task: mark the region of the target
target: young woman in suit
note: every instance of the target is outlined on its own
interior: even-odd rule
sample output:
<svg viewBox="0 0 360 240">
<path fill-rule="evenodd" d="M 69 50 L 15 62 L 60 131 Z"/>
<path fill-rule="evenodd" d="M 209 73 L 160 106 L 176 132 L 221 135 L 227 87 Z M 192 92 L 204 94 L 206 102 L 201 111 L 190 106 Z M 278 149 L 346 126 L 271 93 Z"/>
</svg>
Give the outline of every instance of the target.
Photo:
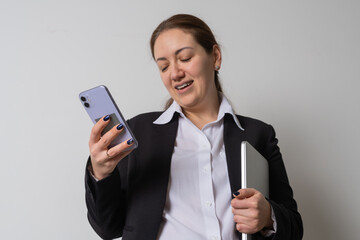
<svg viewBox="0 0 360 240">
<path fill-rule="evenodd" d="M 104 239 L 110 239 L 122 236 L 123 240 L 140 239 L 219 239 L 227 240 L 240 239 L 242 233 L 255 234 L 258 238 L 281 239 L 301 239 L 303 233 L 301 216 L 298 212 L 275 135 L 274 129 L 269 125 L 257 120 L 234 114 L 231 106 L 222 91 L 218 76 L 222 61 L 220 48 L 208 26 L 200 19 L 192 15 L 180 14 L 171 17 L 160 24 L 153 33 L 150 42 L 153 57 L 160 73 L 161 78 L 171 97 L 165 111 L 141 114 L 128 121 L 139 143 L 138 148 L 131 152 L 126 149 L 133 143 L 131 139 L 109 149 L 108 144 L 123 131 L 122 126 L 117 126 L 101 137 L 102 131 L 106 126 L 110 117 L 106 116 L 93 127 L 89 141 L 90 153 L 86 174 L 86 199 L 89 221 L 96 232 Z M 249 142 L 269 161 L 270 195 L 267 200 L 257 189 L 240 189 L 240 143 L 245 140 Z"/>
</svg>

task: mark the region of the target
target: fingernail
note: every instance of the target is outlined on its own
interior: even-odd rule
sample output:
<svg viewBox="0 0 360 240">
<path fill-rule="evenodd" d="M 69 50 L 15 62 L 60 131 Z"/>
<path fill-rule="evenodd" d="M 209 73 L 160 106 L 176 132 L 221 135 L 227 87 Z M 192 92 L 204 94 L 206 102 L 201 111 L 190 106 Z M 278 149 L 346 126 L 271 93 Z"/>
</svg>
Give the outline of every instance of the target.
<svg viewBox="0 0 360 240">
<path fill-rule="evenodd" d="M 233 195 L 238 196 L 240 194 L 237 190 L 236 192 L 233 192 Z"/>
<path fill-rule="evenodd" d="M 108 121 L 110 118 L 109 114 L 108 116 L 107 114 L 103 119 L 104 121 Z"/>
<path fill-rule="evenodd" d="M 134 140 L 133 139 L 129 139 L 127 142 L 128 145 L 131 145 L 132 144 Z"/>
<path fill-rule="evenodd" d="M 117 127 L 117 130 L 119 130 L 123 129 L 123 124 L 120 123 Z"/>
</svg>

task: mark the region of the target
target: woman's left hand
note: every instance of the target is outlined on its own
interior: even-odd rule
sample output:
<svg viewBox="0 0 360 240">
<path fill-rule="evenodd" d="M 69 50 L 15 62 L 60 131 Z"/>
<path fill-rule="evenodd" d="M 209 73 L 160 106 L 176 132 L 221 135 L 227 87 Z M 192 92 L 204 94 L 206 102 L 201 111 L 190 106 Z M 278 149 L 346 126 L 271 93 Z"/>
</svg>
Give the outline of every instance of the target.
<svg viewBox="0 0 360 240">
<path fill-rule="evenodd" d="M 257 232 L 261 230 L 266 227 L 268 228 L 272 228 L 273 222 L 271 216 L 271 207 L 269 203 L 261 193 L 255 189 L 251 188 L 241 189 L 234 193 L 234 199 L 231 200 L 232 211 L 234 215 L 234 220 L 236 224 L 236 229 L 240 232 L 248 234 L 252 234 Z M 239 195 L 236 195 L 238 191 Z"/>
</svg>

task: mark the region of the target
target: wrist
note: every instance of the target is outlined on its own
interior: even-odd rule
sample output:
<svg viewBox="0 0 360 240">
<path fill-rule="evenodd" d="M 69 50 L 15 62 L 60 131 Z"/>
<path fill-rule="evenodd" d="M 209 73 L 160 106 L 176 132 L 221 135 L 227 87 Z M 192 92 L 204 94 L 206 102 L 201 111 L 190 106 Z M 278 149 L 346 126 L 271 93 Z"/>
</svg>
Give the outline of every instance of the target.
<svg viewBox="0 0 360 240">
<path fill-rule="evenodd" d="M 87 169 L 95 180 L 98 181 L 99 181 L 107 177 L 109 175 L 103 175 L 99 174 L 95 171 L 94 170 L 91 164 L 89 164 L 87 168 Z"/>
</svg>

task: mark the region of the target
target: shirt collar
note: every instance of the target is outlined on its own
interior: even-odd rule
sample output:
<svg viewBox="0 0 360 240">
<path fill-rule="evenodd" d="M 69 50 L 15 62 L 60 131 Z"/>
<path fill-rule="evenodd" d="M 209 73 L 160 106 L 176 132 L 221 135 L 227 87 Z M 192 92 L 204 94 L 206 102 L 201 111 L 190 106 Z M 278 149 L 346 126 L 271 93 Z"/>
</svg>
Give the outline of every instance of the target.
<svg viewBox="0 0 360 240">
<path fill-rule="evenodd" d="M 179 112 L 180 116 L 186 118 L 182 111 L 181 107 L 175 102 L 177 101 L 173 101 L 173 102 L 168 109 L 161 114 L 153 123 L 159 125 L 161 125 L 166 124 L 170 122 L 175 112 Z M 244 131 L 244 129 L 241 125 L 232 108 L 229 102 L 225 96 L 221 93 L 220 92 L 221 103 L 219 108 L 218 119 L 215 121 L 218 121 L 223 118 L 225 114 L 229 114 L 233 116 L 234 121 L 239 128 Z"/>
<path fill-rule="evenodd" d="M 181 108 L 174 100 L 173 102 L 168 109 L 161 114 L 153 123 L 159 125 L 161 125 L 169 123 L 173 117 L 174 113 L 177 112 L 179 113 L 181 117 L 185 117 L 183 113 L 182 112 Z"/>
</svg>

